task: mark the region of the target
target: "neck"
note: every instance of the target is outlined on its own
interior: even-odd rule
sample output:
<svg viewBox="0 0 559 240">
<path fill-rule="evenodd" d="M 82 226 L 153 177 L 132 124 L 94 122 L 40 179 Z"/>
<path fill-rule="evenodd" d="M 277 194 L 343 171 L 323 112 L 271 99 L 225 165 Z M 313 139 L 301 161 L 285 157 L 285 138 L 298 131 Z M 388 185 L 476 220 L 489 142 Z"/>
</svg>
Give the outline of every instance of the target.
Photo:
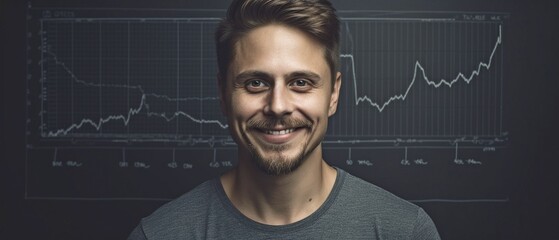
<svg viewBox="0 0 559 240">
<path fill-rule="evenodd" d="M 332 189 L 336 176 L 336 171 L 323 161 L 320 147 L 317 147 L 318 151 L 310 154 L 308 159 L 294 171 L 286 175 L 276 176 L 267 175 L 257 168 L 245 157 L 240 154 L 238 167 L 222 176 L 221 181 L 227 195 L 235 207 L 248 218 L 261 223 L 272 225 L 284 225 L 301 220 L 315 212 L 324 202 Z"/>
</svg>

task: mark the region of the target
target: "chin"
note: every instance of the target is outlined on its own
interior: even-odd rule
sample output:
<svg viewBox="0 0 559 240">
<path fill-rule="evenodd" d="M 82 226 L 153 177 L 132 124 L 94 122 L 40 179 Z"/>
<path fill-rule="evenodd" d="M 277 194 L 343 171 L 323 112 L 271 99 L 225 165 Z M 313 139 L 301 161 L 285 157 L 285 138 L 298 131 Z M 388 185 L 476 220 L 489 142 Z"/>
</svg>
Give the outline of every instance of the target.
<svg viewBox="0 0 559 240">
<path fill-rule="evenodd" d="M 269 152 L 266 154 L 261 153 L 259 150 L 252 148 L 250 152 L 252 156 L 251 158 L 253 163 L 263 172 L 268 175 L 275 176 L 280 176 L 289 174 L 296 170 L 307 158 L 304 149 L 306 148 L 301 149 L 296 153 L 287 155 L 284 151 L 286 149 L 271 150 L 275 152 Z"/>
</svg>

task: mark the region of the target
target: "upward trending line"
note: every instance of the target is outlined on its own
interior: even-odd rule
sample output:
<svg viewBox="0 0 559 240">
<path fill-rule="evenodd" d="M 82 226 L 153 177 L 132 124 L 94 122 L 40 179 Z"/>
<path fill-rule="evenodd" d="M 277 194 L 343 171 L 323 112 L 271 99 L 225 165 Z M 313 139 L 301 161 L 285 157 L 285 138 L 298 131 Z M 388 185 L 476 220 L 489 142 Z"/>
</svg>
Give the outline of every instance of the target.
<svg viewBox="0 0 559 240">
<path fill-rule="evenodd" d="M 340 57 L 343 58 L 350 58 L 352 66 L 353 82 L 355 98 L 355 106 L 362 102 L 368 102 L 371 106 L 376 108 L 380 113 L 391 103 L 396 100 L 400 100 L 402 101 L 406 99 L 411 89 L 416 81 L 418 75 L 418 71 L 421 71 L 421 75 L 427 84 L 437 88 L 444 84 L 449 87 L 450 87 L 461 79 L 468 84 L 471 82 L 474 77 L 479 75 L 482 67 L 488 70 L 490 69 L 494 56 L 498 47 L 502 42 L 502 28 L 499 24 L 499 35 L 487 63 L 481 62 L 478 65 L 477 69 L 473 70 L 468 77 L 464 74 L 462 72 L 458 73 L 456 77 L 450 81 L 446 81 L 445 79 L 441 79 L 438 83 L 434 81 L 429 80 L 426 74 L 425 70 L 418 60 L 415 62 L 414 73 L 412 80 L 406 90 L 403 94 L 395 95 L 391 97 L 383 103 L 380 104 L 372 101 L 367 95 L 361 96 L 363 97 L 358 97 L 357 87 L 356 80 L 355 63 L 353 54 L 341 54 Z"/>
</svg>

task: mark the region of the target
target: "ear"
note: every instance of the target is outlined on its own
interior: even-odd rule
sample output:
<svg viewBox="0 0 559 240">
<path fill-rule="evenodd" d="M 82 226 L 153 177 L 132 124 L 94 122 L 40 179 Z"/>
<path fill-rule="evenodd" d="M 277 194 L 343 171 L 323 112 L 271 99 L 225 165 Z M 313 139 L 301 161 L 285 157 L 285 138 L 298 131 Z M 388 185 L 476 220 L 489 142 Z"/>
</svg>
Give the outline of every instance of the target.
<svg viewBox="0 0 559 240">
<path fill-rule="evenodd" d="M 338 72 L 336 74 L 336 79 L 335 79 L 332 91 L 330 98 L 330 102 L 329 106 L 328 115 L 329 117 L 335 114 L 337 108 L 339 97 L 340 90 L 341 86 L 341 74 L 342 73 Z"/>
</svg>

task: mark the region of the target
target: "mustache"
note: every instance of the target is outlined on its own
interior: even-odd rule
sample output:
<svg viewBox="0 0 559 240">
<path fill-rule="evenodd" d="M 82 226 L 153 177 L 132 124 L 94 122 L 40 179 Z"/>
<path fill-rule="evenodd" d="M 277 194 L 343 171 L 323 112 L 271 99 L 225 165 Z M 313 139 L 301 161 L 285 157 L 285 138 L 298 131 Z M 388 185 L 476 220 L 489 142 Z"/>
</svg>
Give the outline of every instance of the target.
<svg viewBox="0 0 559 240">
<path fill-rule="evenodd" d="M 285 128 L 312 128 L 312 121 L 305 119 L 299 119 L 288 117 L 289 118 L 283 117 L 285 118 L 276 118 L 258 119 L 260 120 L 254 119 L 250 119 L 247 123 L 247 128 L 264 129 L 272 129 L 278 126 L 281 126 Z"/>
</svg>

